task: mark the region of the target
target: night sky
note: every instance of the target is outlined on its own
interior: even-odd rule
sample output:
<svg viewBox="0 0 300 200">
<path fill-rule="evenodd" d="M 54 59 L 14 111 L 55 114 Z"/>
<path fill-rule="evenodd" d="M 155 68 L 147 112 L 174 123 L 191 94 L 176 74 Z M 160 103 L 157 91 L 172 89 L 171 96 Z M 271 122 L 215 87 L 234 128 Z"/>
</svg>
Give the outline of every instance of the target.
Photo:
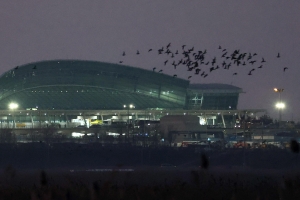
<svg viewBox="0 0 300 200">
<path fill-rule="evenodd" d="M 115 63 L 124 62 L 121 64 L 152 70 L 154 66 L 158 70 L 163 69 L 163 73 L 171 75 L 177 74 L 178 78 L 189 79 L 193 83 L 220 83 L 231 84 L 243 89 L 244 93 L 240 95 L 238 109 L 267 109 L 270 116 L 277 120 L 279 114 L 274 105 L 279 99 L 279 94 L 273 91 L 274 87 L 283 88 L 282 100 L 287 104 L 281 119 L 300 121 L 299 63 L 300 57 L 300 0 L 253 0 L 249 1 L 233 0 L 190 0 L 186 1 L 174 0 L 91 0 L 87 1 L 75 0 L 53 0 L 49 1 L 27 0 L 11 0 L 0 2 L 0 57 L 1 63 L 0 74 L 17 66 L 32 62 L 56 59 L 72 59 L 91 60 Z M 229 69 L 220 68 L 209 73 L 209 67 L 204 65 L 200 67 L 209 74 L 204 78 L 192 71 L 188 71 L 186 66 L 177 66 L 176 70 L 171 64 L 171 58 L 167 54 L 159 55 L 157 50 L 170 44 L 171 51 L 182 51 L 183 44 L 187 50 L 193 47 L 195 51 L 207 49 L 205 60 L 211 60 L 216 56 L 216 64 L 220 66 L 224 59 L 221 57 L 223 48 L 227 50 L 229 54 L 237 50 L 241 53 L 256 54 L 256 63 L 237 66 L 233 64 Z M 261 68 L 257 68 L 261 65 L 262 57 L 266 61 Z M 184 54 L 178 54 L 176 60 L 182 58 Z M 248 75 L 249 71 L 254 68 L 252 75 Z M 289 68 L 283 73 L 284 66 Z M 121 56 L 125 50 L 126 56 Z M 154 49 L 148 53 L 149 48 Z M 170 61 L 164 66 L 166 60 Z M 280 52 L 280 58 L 276 57 Z"/>
</svg>

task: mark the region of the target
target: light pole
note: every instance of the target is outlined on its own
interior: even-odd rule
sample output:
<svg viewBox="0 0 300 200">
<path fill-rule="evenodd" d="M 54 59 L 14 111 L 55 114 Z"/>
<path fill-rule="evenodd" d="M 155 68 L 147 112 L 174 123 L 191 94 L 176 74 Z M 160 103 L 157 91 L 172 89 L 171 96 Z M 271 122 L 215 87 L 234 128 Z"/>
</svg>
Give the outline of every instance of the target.
<svg viewBox="0 0 300 200">
<path fill-rule="evenodd" d="M 127 138 L 128 136 L 129 139 L 129 121 L 130 123 L 129 114 L 129 109 L 133 109 L 136 107 L 132 104 L 128 104 L 130 105 L 123 105 L 124 108 L 127 108 L 127 115 L 128 119 L 127 123 L 127 137 L 125 137 L 125 141 L 128 142 L 126 140 Z"/>
<path fill-rule="evenodd" d="M 13 103 L 13 102 L 9 104 L 9 109 L 12 110 L 13 124 L 13 128 L 15 128 L 15 120 L 14 109 L 15 111 L 18 107 L 18 104 L 17 103 Z"/>
<path fill-rule="evenodd" d="M 281 93 L 282 93 L 284 89 L 280 88 L 274 88 L 274 91 L 278 93 L 279 93 L 279 101 L 276 105 L 276 109 L 277 107 L 279 111 L 279 123 L 281 122 L 282 118 L 282 109 L 286 108 L 285 107 L 285 105 L 281 100 Z"/>
</svg>

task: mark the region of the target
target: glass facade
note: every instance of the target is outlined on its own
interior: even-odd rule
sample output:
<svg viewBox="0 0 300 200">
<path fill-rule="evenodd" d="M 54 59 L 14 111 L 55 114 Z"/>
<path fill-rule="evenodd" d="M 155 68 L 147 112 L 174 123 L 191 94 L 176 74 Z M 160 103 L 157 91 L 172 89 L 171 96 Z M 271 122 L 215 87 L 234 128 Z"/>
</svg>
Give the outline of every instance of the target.
<svg viewBox="0 0 300 200">
<path fill-rule="evenodd" d="M 137 109 L 158 108 L 166 109 L 179 108 L 183 108 L 186 103 L 186 92 L 189 82 L 185 80 L 176 78 L 155 72 L 127 66 L 107 63 L 90 61 L 64 60 L 57 60 L 55 61 L 47 61 L 32 63 L 17 67 L 3 74 L 0 79 L 0 109 L 7 109 L 8 104 L 13 101 L 19 103 L 19 109 L 35 108 L 44 109 L 64 109 L 68 110 L 85 109 L 122 109 L 124 104 L 133 103 Z"/>
<path fill-rule="evenodd" d="M 155 72 L 138 68 L 123 65 L 92 61 L 70 60 L 54 60 L 31 63 L 17 67 L 3 74 L 0 78 L 0 109 L 7 110 L 9 102 L 15 102 L 19 104 L 19 109 L 37 108 L 44 110 L 56 109 L 59 110 L 118 110 L 123 109 L 123 105 L 134 104 L 136 109 L 154 109 L 158 110 L 169 109 L 208 110 L 224 110 L 237 109 L 239 94 L 243 91 L 239 88 L 231 85 L 221 84 L 189 84 L 189 81 Z"/>
<path fill-rule="evenodd" d="M 187 95 L 188 109 L 214 110 L 231 110 L 231 109 L 235 110 L 237 109 L 239 94 L 240 93 L 242 92 L 241 88 L 236 87 L 231 85 L 221 84 L 191 84 L 188 90 Z"/>
</svg>

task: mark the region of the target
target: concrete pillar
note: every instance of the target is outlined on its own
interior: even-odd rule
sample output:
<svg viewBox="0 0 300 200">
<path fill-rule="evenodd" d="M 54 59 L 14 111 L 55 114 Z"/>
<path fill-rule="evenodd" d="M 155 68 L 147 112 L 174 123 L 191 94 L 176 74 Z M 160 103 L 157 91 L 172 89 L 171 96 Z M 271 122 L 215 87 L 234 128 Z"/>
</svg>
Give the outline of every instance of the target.
<svg viewBox="0 0 300 200">
<path fill-rule="evenodd" d="M 226 128 L 226 126 L 223 113 L 221 113 L 222 123 L 223 123 L 223 127 Z"/>
<path fill-rule="evenodd" d="M 83 112 L 82 115 L 84 122 L 85 127 L 87 127 L 86 118 L 85 114 Z"/>
<path fill-rule="evenodd" d="M 69 115 L 65 114 L 65 118 L 66 126 L 65 125 L 66 128 L 69 127 L 68 120 L 69 122 L 68 116 Z"/>
<path fill-rule="evenodd" d="M 32 128 L 34 128 L 34 124 L 33 119 L 32 112 L 30 112 L 31 121 L 32 125 Z"/>
<path fill-rule="evenodd" d="M 204 113 L 204 117 L 206 124 L 207 126 L 208 124 L 207 117 L 206 116 L 206 112 Z"/>
</svg>

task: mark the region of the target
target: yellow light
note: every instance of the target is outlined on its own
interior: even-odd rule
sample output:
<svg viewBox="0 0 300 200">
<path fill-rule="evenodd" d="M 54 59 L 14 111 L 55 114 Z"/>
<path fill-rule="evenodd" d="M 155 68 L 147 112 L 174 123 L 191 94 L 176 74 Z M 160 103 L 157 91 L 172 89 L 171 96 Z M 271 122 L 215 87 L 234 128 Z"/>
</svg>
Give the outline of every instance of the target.
<svg viewBox="0 0 300 200">
<path fill-rule="evenodd" d="M 276 88 L 274 88 L 275 93 L 276 92 L 280 92 L 278 93 L 283 92 L 284 89 Z"/>
</svg>

